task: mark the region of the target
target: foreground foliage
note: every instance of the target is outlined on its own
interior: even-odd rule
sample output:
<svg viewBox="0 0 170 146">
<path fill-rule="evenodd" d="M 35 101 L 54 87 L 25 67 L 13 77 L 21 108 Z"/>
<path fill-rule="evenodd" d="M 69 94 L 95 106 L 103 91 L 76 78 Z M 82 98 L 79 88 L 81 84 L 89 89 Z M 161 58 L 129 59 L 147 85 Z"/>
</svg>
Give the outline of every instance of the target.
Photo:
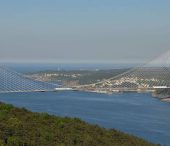
<svg viewBox="0 0 170 146">
<path fill-rule="evenodd" d="M 136 137 L 125 134 L 115 130 L 107 130 L 94 125 L 91 125 L 76 118 L 63 118 L 49 115 L 45 113 L 35 113 L 25 110 L 27 109 L 22 109 L 16 108 L 11 105 L 0 103 L 0 146 L 154 146 L 154 145 Z"/>
</svg>

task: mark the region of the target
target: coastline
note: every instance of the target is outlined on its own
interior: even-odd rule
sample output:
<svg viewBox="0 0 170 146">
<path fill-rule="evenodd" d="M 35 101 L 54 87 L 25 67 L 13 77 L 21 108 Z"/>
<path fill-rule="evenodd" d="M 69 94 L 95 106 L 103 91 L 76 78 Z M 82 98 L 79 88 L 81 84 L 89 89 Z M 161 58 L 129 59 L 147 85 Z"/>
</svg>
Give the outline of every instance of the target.
<svg viewBox="0 0 170 146">
<path fill-rule="evenodd" d="M 42 113 L 32 112 L 24 108 L 18 108 L 10 104 L 7 104 L 0 102 L 0 108 L 2 113 L 6 113 L 0 122 L 0 124 L 3 123 L 3 129 L 15 131 L 12 135 L 7 133 L 4 137 L 0 137 L 0 141 L 2 145 L 7 146 L 11 142 L 17 146 L 22 145 L 49 145 L 53 146 L 58 145 L 68 145 L 73 146 L 82 145 L 105 146 L 109 146 L 113 145 L 122 146 L 122 144 L 128 146 L 136 145 L 141 146 L 159 146 L 159 144 L 155 144 L 148 141 L 142 138 L 113 129 L 108 129 L 101 127 L 97 125 L 90 124 L 78 118 L 61 117 L 52 115 L 46 113 Z M 26 131 L 27 135 L 22 135 L 23 131 Z M 37 128 L 32 128 L 33 125 L 34 127 L 36 122 Z M 4 131 L 2 130 L 0 134 L 3 135 Z M 19 135 L 15 133 L 20 133 Z M 15 125 L 12 123 L 15 122 Z M 51 123 L 49 124 L 46 123 Z M 31 139 L 31 144 L 30 142 Z"/>
<path fill-rule="evenodd" d="M 162 98 L 161 101 L 166 102 L 170 102 L 170 97 L 164 97 L 166 98 Z"/>
<path fill-rule="evenodd" d="M 94 90 L 82 89 L 80 90 L 81 89 L 75 91 L 93 92 L 91 93 L 105 94 L 110 95 L 114 93 L 118 93 L 127 92 L 125 93 L 130 92 L 142 93 L 146 93 L 150 92 L 152 95 L 152 96 L 160 100 L 161 101 L 166 102 L 170 102 L 170 96 L 168 95 L 164 96 L 166 95 L 156 94 L 155 91 L 151 90 L 131 90 L 127 91 L 113 90 L 108 90 L 110 91 L 106 90 Z"/>
</svg>

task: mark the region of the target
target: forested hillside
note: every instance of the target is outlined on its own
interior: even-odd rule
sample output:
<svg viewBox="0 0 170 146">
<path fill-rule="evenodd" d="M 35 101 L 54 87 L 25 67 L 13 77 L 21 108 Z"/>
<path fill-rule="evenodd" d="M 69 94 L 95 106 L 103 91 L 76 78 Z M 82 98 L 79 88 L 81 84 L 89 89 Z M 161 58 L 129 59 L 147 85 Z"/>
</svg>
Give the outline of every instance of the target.
<svg viewBox="0 0 170 146">
<path fill-rule="evenodd" d="M 91 125 L 76 118 L 67 118 L 69 117 L 63 118 L 49 115 L 45 113 L 34 113 L 29 111 L 25 109 L 20 109 L 6 104 L 0 103 L 0 146 L 154 146 L 154 144 L 149 143 L 142 139 L 132 136 L 123 133 L 115 130 L 108 130 L 95 125 Z"/>
</svg>

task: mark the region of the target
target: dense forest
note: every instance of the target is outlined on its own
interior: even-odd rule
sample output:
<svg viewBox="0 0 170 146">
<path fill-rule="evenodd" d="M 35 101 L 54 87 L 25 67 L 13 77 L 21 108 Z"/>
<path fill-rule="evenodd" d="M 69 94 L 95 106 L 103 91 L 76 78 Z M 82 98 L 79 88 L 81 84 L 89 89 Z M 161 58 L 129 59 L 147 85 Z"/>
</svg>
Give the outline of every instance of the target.
<svg viewBox="0 0 170 146">
<path fill-rule="evenodd" d="M 108 130 L 100 127 L 96 125 L 91 125 L 85 122 L 84 122 L 77 118 L 69 118 L 67 117 L 63 118 L 46 114 L 47 113 L 34 113 L 29 111 L 24 108 L 20 109 L 8 104 L 0 103 L 0 146 L 154 146 L 154 144 L 149 143 L 142 139 L 114 130 Z"/>
</svg>

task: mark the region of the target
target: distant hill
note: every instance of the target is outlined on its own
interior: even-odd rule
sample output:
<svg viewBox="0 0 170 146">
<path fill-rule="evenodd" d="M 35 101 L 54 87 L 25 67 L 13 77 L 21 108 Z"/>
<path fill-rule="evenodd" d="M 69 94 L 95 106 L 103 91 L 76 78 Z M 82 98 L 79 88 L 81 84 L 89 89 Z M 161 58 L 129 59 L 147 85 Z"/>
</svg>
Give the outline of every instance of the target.
<svg viewBox="0 0 170 146">
<path fill-rule="evenodd" d="M 91 125 L 76 118 L 69 118 L 67 117 L 63 118 L 46 114 L 47 113 L 34 113 L 29 111 L 25 109 L 20 109 L 7 104 L 0 103 L 0 146 L 156 146 L 153 144 L 149 143 L 142 139 L 114 130 L 108 130 L 100 127 L 96 125 Z"/>
<path fill-rule="evenodd" d="M 124 72 L 130 69 L 112 69 L 110 70 L 75 70 L 63 71 L 65 70 L 57 71 L 49 71 L 51 70 L 38 72 L 31 73 L 25 74 L 35 79 L 43 80 L 53 82 L 61 82 L 62 84 L 67 86 L 71 84 L 69 83 L 76 82 L 76 84 L 81 85 L 94 83 L 107 79 L 111 78 Z"/>
</svg>

